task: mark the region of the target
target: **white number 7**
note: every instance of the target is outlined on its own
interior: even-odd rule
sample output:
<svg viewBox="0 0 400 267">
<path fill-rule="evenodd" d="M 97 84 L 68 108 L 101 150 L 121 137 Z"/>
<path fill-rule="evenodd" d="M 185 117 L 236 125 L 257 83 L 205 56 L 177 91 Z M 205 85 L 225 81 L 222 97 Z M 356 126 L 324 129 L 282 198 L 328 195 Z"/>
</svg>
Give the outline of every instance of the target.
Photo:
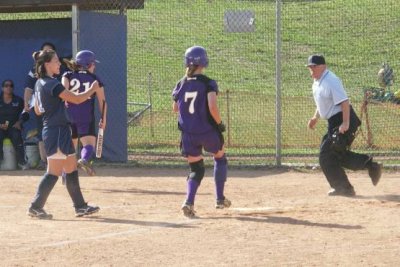
<svg viewBox="0 0 400 267">
<path fill-rule="evenodd" d="M 187 102 L 189 98 L 190 99 L 194 99 L 190 102 L 189 109 L 189 113 L 194 114 L 195 110 L 194 109 L 194 103 L 196 99 L 198 92 L 196 91 L 194 92 L 187 92 L 185 93 L 185 97 L 184 101 Z"/>
</svg>

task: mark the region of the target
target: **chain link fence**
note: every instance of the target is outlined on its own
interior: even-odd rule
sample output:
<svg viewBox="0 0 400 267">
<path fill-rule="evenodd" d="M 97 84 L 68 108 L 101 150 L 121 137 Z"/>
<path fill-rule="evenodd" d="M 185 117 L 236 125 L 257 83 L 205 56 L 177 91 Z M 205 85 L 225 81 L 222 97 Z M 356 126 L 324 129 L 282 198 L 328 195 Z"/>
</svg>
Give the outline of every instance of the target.
<svg viewBox="0 0 400 267">
<path fill-rule="evenodd" d="M 222 116 L 228 127 L 225 140 L 232 164 L 245 165 L 267 165 L 276 163 L 276 68 L 275 64 L 277 1 L 202 0 L 190 1 L 149 1 L 143 10 L 128 13 L 129 29 L 128 49 L 129 57 L 128 122 L 129 150 L 132 159 L 139 160 L 166 161 L 170 164 L 177 160 L 172 156 L 179 156 L 179 132 L 176 126 L 176 118 L 171 109 L 171 91 L 178 79 L 184 74 L 183 55 L 186 48 L 197 44 L 207 48 L 211 60 L 206 74 L 218 81 L 221 91 L 219 101 Z M 393 101 L 369 101 L 366 110 L 364 98 L 365 88 L 378 87 L 377 74 L 383 62 L 388 62 L 396 74 L 399 64 L 396 58 L 400 49 L 398 45 L 399 37 L 397 29 L 400 23 L 400 3 L 394 0 L 374 1 L 370 0 L 292 1 L 281 1 L 282 7 L 280 16 L 282 49 L 280 53 L 282 85 L 281 90 L 281 145 L 280 150 L 283 164 L 316 164 L 320 140 L 326 129 L 326 123 L 321 120 L 316 130 L 307 130 L 307 122 L 315 110 L 311 89 L 312 82 L 305 64 L 307 57 L 315 52 L 325 54 L 329 68 L 342 79 L 352 103 L 363 122 L 353 149 L 364 151 L 385 159 L 390 164 L 398 164 L 400 142 L 397 137 L 398 127 L 396 122 L 399 108 Z M 396 81 L 390 90 L 396 91 Z"/>
<path fill-rule="evenodd" d="M 283 164 L 316 164 L 320 140 L 325 131 L 326 122 L 320 121 L 315 131 L 307 130 L 307 122 L 315 110 L 311 89 L 312 80 L 304 65 L 309 54 L 320 53 L 325 56 L 329 68 L 342 79 L 352 103 L 363 122 L 353 149 L 372 154 L 389 164 L 398 165 L 400 145 L 398 120 L 400 91 L 396 79 L 399 62 L 396 57 L 400 51 L 399 43 L 400 3 L 395 0 L 281 0 L 281 13 L 277 13 L 277 0 L 254 1 L 246 0 L 173 0 L 113 1 L 84 1 L 95 12 L 126 15 L 128 25 L 127 48 L 127 121 L 120 118 L 108 118 L 122 124 L 127 123 L 129 159 L 146 164 L 182 164 L 179 149 L 180 133 L 177 128 L 177 117 L 172 111 L 171 92 L 177 81 L 184 75 L 183 55 L 188 46 L 201 45 L 207 49 L 210 61 L 206 74 L 217 81 L 220 87 L 219 104 L 223 119 L 227 126 L 225 137 L 227 150 L 232 165 L 247 166 L 276 165 L 277 151 Z M 0 23 L 15 20 L 40 20 L 46 18 L 71 18 L 71 10 L 51 12 L 0 13 Z M 391 87 L 382 88 L 377 80 L 377 73 L 385 61 L 394 71 L 395 80 Z M 277 125 L 276 118 L 277 97 L 276 90 L 276 76 L 281 77 L 280 106 L 281 121 Z M 277 16 L 281 26 L 281 50 L 277 55 Z M 276 58 L 281 60 L 281 70 L 276 71 Z M 101 36 L 104 29 L 98 28 L 92 33 Z M 276 134 L 282 138 L 277 149 Z M 107 47 L 111 52 L 115 47 Z"/>
</svg>

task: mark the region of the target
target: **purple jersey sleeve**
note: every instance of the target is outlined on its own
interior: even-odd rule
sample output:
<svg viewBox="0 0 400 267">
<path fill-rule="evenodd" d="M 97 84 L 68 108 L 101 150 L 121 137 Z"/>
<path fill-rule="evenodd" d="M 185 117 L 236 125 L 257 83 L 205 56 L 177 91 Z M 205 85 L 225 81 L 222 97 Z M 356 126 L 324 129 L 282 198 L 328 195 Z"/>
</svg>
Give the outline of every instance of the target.
<svg viewBox="0 0 400 267">
<path fill-rule="evenodd" d="M 104 84 L 98 76 L 93 74 L 95 80 L 97 80 L 100 87 L 104 87 Z"/>
<path fill-rule="evenodd" d="M 173 88 L 172 97 L 173 101 L 177 102 L 175 101 L 177 101 L 179 97 L 178 96 L 181 86 L 181 82 L 183 81 L 179 81 L 176 85 L 174 89 Z"/>
<path fill-rule="evenodd" d="M 214 80 L 210 80 L 208 88 L 208 92 L 216 92 L 218 95 L 219 90 L 217 82 Z"/>
</svg>

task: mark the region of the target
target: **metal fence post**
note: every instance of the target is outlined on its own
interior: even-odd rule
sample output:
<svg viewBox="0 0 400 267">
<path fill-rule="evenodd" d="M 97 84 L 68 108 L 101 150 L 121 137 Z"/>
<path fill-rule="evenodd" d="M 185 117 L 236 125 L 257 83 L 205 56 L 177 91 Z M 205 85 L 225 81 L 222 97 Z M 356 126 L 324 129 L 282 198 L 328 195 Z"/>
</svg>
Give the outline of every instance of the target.
<svg viewBox="0 0 400 267">
<path fill-rule="evenodd" d="M 154 137 L 154 117 L 153 110 L 152 93 L 152 74 L 153 73 L 149 72 L 148 77 L 148 87 L 149 105 L 150 112 L 151 128 L 151 136 Z"/>
<path fill-rule="evenodd" d="M 282 118 L 281 87 L 281 18 L 282 4 L 282 0 L 276 0 L 276 48 L 275 52 L 276 62 L 276 78 L 275 76 L 276 82 L 276 142 L 276 165 L 281 167 L 281 140 Z"/>
<path fill-rule="evenodd" d="M 230 95 L 229 97 L 230 92 L 228 89 L 226 92 L 226 99 L 227 115 L 227 131 L 228 141 L 227 143 L 229 147 L 231 144 L 231 129 L 230 124 L 231 126 L 230 119 Z"/>
<path fill-rule="evenodd" d="M 73 4 L 72 7 L 71 13 L 72 25 L 72 51 L 73 55 L 71 56 L 75 57 L 79 49 L 79 38 L 78 40 L 79 34 L 79 9 L 77 4 Z"/>
</svg>

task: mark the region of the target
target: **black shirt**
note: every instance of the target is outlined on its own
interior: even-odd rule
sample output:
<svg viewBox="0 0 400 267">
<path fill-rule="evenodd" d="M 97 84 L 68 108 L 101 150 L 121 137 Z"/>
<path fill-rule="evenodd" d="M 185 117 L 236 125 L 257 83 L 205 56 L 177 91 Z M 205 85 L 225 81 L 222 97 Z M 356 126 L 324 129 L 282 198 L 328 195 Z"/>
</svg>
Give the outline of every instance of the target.
<svg viewBox="0 0 400 267">
<path fill-rule="evenodd" d="M 19 119 L 24 107 L 24 102 L 22 98 L 18 96 L 13 94 L 12 101 L 9 103 L 4 103 L 3 98 L 3 93 L 1 93 L 0 96 L 0 124 L 4 124 L 7 120 L 9 123 L 9 127 L 13 126 Z"/>
</svg>

